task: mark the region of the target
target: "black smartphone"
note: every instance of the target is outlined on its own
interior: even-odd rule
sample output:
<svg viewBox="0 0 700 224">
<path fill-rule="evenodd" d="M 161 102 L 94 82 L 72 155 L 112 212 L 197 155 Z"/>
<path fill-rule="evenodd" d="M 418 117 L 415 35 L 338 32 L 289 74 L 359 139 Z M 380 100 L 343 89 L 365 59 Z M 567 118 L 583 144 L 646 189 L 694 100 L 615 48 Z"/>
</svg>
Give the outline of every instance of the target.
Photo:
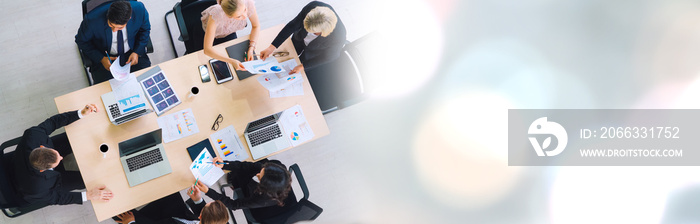
<svg viewBox="0 0 700 224">
<path fill-rule="evenodd" d="M 209 71 L 206 65 L 200 65 L 199 68 L 199 72 L 201 80 L 204 83 L 211 81 L 209 73 Z"/>
</svg>

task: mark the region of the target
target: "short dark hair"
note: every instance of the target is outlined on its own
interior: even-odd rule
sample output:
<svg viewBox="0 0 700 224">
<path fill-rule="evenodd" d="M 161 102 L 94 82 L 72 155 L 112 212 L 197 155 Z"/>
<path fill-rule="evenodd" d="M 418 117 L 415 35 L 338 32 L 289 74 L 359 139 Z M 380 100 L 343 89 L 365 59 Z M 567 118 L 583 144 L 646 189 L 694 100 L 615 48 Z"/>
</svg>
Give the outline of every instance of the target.
<svg viewBox="0 0 700 224">
<path fill-rule="evenodd" d="M 216 200 L 207 206 L 204 207 L 201 212 L 201 223 L 206 224 L 218 224 L 227 223 L 229 219 L 228 208 L 220 201 Z"/>
<path fill-rule="evenodd" d="M 263 165 L 264 172 L 263 176 L 260 181 L 260 183 L 255 191 L 268 197 L 276 201 L 279 206 L 284 206 L 284 201 L 287 197 L 289 192 L 291 189 L 291 176 L 288 170 L 281 165 L 274 163 L 268 162 Z"/>
<path fill-rule="evenodd" d="M 131 17 L 132 11 L 131 4 L 127 1 L 117 1 L 112 3 L 107 12 L 107 15 L 108 21 L 114 24 L 122 25 L 126 24 Z"/>
<path fill-rule="evenodd" d="M 53 149 L 40 147 L 35 149 L 30 153 L 29 158 L 30 163 L 35 169 L 42 170 L 46 170 L 52 168 L 52 165 L 55 164 L 58 158 L 56 154 Z"/>
</svg>

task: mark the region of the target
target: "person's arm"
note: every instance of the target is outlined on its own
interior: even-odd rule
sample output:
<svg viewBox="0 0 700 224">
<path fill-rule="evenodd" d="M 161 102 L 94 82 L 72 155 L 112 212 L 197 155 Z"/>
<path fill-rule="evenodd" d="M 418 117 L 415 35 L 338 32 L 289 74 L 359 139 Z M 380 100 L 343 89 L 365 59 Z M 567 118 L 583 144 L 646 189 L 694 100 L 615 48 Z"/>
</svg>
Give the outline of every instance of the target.
<svg viewBox="0 0 700 224">
<path fill-rule="evenodd" d="M 234 200 L 213 190 L 209 190 L 208 188 L 204 189 L 199 189 L 214 200 L 218 200 L 222 202 L 226 207 L 232 210 L 240 209 L 245 208 L 258 208 L 271 206 L 278 205 L 275 201 L 264 198 L 258 195 L 254 195 L 250 197 L 239 199 Z M 200 183 L 196 186 L 200 187 Z"/>
<path fill-rule="evenodd" d="M 241 62 L 235 59 L 230 58 L 226 55 L 222 54 L 214 49 L 213 45 L 216 33 L 217 22 L 213 19 L 211 15 L 209 15 L 205 32 L 203 47 L 203 50 L 205 54 L 213 58 L 226 62 L 230 64 L 237 70 L 245 70 Z"/>
<path fill-rule="evenodd" d="M 224 165 L 222 169 L 231 171 L 236 170 L 238 173 L 251 174 L 251 179 L 255 174 L 259 173 L 262 168 L 262 164 L 258 163 L 247 162 L 235 161 L 225 161 L 229 163 Z"/>
<path fill-rule="evenodd" d="M 79 48 L 91 61 L 96 62 L 100 62 L 104 65 L 105 62 L 109 63 L 109 60 L 104 51 L 101 51 L 94 46 L 91 42 L 94 37 L 94 33 L 90 30 L 89 23 L 89 19 L 85 18 L 81 23 L 79 27 L 78 31 L 75 37 L 75 41 Z M 110 67 L 106 64 L 106 68 Z"/>
<path fill-rule="evenodd" d="M 254 4 L 251 3 L 247 10 L 249 10 L 251 15 L 249 17 L 252 26 L 251 31 L 249 38 L 250 42 L 249 48 L 247 54 L 248 58 L 246 58 L 246 61 L 253 60 L 254 58 L 254 52 L 257 46 L 257 36 L 259 32 L 260 27 L 259 20 L 256 9 Z"/>
<path fill-rule="evenodd" d="M 303 69 L 308 70 L 312 69 L 318 66 L 332 61 L 338 58 L 341 53 L 344 44 L 346 39 L 346 35 L 344 27 L 340 26 L 336 26 L 335 30 L 332 32 L 339 32 L 332 37 L 334 38 L 331 42 L 327 44 L 325 48 L 317 49 L 313 49 L 322 52 L 310 58 L 307 58 L 303 63 Z"/>
<path fill-rule="evenodd" d="M 186 192 L 190 199 L 187 200 L 186 203 L 192 210 L 195 216 L 199 216 L 206 203 L 201 196 L 201 192 L 198 187 L 192 186 Z"/>
<path fill-rule="evenodd" d="M 141 17 L 142 21 L 141 20 L 141 25 L 138 30 L 136 36 L 134 43 L 135 46 L 132 48 L 136 54 L 140 55 L 146 55 L 146 47 L 148 43 L 150 36 L 150 32 L 151 28 L 149 20 L 149 16 L 148 12 L 143 5 L 143 3 L 137 2 L 136 3 L 140 4 L 139 11 L 143 11 L 143 16 Z"/>
</svg>

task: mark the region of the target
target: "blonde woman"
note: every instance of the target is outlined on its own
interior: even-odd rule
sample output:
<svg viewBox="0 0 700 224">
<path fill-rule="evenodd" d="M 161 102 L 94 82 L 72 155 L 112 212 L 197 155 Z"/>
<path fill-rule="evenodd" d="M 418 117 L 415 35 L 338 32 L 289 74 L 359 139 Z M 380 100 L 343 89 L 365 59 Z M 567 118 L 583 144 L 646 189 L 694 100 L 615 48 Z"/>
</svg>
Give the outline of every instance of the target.
<svg viewBox="0 0 700 224">
<path fill-rule="evenodd" d="M 247 25 L 247 19 L 250 19 L 252 29 L 249 37 L 250 43 L 246 60 L 252 60 L 256 44 L 256 40 L 259 30 L 259 22 L 255 6 L 253 0 L 217 0 L 218 4 L 212 6 L 202 11 L 202 15 L 201 19 L 204 32 L 203 48 L 205 54 L 213 58 L 230 63 L 236 70 L 244 70 L 240 61 L 228 57 L 225 53 L 219 52 L 213 49 L 214 45 L 228 41 L 236 38 L 236 31 L 244 29 Z"/>
<path fill-rule="evenodd" d="M 263 60 L 270 56 L 291 34 L 292 36 L 292 42 L 296 50 L 302 64 L 295 67 L 289 74 L 312 69 L 322 64 L 332 61 L 338 57 L 346 40 L 346 31 L 343 24 L 331 6 L 325 3 L 317 1 L 313 1 L 306 5 L 297 16 L 286 25 L 280 32 L 269 47 L 264 50 L 260 53 Z"/>
</svg>

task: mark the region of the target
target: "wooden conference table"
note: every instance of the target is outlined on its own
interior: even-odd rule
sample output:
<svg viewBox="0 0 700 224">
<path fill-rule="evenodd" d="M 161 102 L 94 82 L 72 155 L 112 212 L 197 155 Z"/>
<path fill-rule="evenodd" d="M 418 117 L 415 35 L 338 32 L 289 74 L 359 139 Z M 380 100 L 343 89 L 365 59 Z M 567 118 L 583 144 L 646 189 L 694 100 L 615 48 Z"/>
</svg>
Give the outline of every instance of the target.
<svg viewBox="0 0 700 224">
<path fill-rule="evenodd" d="M 315 135 L 312 141 L 330 133 L 305 73 L 303 75 L 303 83 L 304 95 L 278 98 L 270 98 L 268 90 L 258 83 L 256 75 L 239 82 L 237 78 L 222 84 L 217 84 L 215 79 L 207 83 L 202 83 L 197 69 L 198 65 L 207 64 L 210 58 L 200 51 L 158 64 L 183 102 L 162 115 L 163 116 L 188 108 L 192 109 L 200 132 L 190 136 L 164 144 L 166 152 L 173 172 L 130 188 L 119 158 L 118 142 L 158 129 L 157 116 L 153 113 L 121 125 L 115 126 L 110 122 L 100 96 L 112 90 L 108 81 L 54 98 L 59 112 L 64 112 L 81 109 L 88 103 L 94 103 L 100 111 L 83 118 L 65 127 L 70 142 L 87 189 L 105 185 L 114 193 L 114 198 L 108 202 L 92 201 L 98 222 L 158 199 L 191 186 L 196 181 L 189 169 L 191 161 L 186 148 L 208 138 L 215 132 L 210 129 L 220 113 L 224 118 L 220 125 L 220 130 L 230 125 L 234 126 L 247 152 L 250 153 L 243 137 L 243 133 L 248 122 L 282 111 L 298 104 L 302 107 L 304 113 Z M 284 25 L 278 25 L 259 32 L 257 45 L 261 50 L 268 46 Z M 277 58 L 280 62 L 294 58 L 300 63 L 291 41 L 289 39 L 277 50 L 290 52 L 289 56 Z M 247 40 L 248 35 L 216 46 L 217 51 L 225 53 L 225 47 Z M 189 91 L 192 86 L 198 86 L 201 92 L 196 96 L 188 98 Z M 101 142 L 110 145 L 105 159 L 99 149 Z M 135 72 L 136 77 L 151 68 Z M 278 154 L 290 149 L 291 147 L 269 155 Z"/>
</svg>

